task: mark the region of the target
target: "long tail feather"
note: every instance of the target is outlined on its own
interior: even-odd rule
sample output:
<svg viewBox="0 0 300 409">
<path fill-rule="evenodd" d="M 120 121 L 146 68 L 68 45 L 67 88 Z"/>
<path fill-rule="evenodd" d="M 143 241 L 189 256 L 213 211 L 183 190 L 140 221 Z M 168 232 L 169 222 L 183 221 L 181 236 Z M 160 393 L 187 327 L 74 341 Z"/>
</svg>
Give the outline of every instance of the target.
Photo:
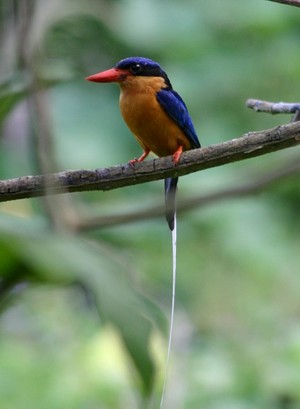
<svg viewBox="0 0 300 409">
<path fill-rule="evenodd" d="M 169 366 L 173 337 L 173 330 L 175 310 L 176 286 L 176 279 L 177 257 L 177 236 L 176 217 L 176 213 L 174 216 L 174 228 L 172 232 L 172 291 L 171 308 L 170 321 L 169 332 L 168 345 L 166 361 L 165 368 L 165 373 L 163 387 L 160 404 L 160 409 L 163 409 L 165 396 L 166 394 L 168 380 Z"/>
<path fill-rule="evenodd" d="M 177 188 L 178 178 L 166 178 L 165 181 L 165 216 L 168 224 L 171 231 L 173 231 L 174 227 L 174 219 L 176 211 L 176 194 Z"/>
</svg>

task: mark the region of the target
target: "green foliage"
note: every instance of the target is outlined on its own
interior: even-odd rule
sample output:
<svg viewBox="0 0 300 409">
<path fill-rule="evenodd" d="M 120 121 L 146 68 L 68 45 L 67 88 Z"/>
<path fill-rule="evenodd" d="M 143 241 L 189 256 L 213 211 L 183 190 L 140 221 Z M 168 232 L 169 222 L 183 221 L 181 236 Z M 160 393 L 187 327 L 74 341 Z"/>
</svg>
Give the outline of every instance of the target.
<svg viewBox="0 0 300 409">
<path fill-rule="evenodd" d="M 244 103 L 249 96 L 269 100 L 298 101 L 299 59 L 299 13 L 296 9 L 261 0 L 238 2 L 234 0 L 200 1 L 118 0 L 41 2 L 22 2 L 35 7 L 27 15 L 20 6 L 4 0 L 0 8 L 1 25 L 0 98 L 0 179 L 33 173 L 44 122 L 34 108 L 32 93 L 35 87 L 45 90 L 54 154 L 59 169 L 103 167 L 125 162 L 139 154 L 140 149 L 122 122 L 118 108 L 118 88 L 112 85 L 99 85 L 83 82 L 86 76 L 111 66 L 121 58 L 131 55 L 143 55 L 159 61 L 168 73 L 173 85 L 187 103 L 203 146 L 289 121 L 288 117 L 257 114 L 245 108 Z M 0 409 L 79 408 L 157 408 L 162 383 L 171 287 L 171 238 L 163 220 L 148 221 L 81 233 L 69 222 L 79 217 L 103 216 L 137 210 L 163 202 L 162 184 L 158 182 L 105 193 L 86 193 L 70 195 L 67 203 L 34 199 L 0 204 Z M 166 400 L 170 407 L 218 409 L 239 408 L 299 408 L 300 327 L 298 322 L 300 285 L 299 272 L 299 179 L 297 175 L 271 187 L 259 196 L 217 203 L 179 216 L 177 309 L 171 367 Z M 179 182 L 179 199 L 249 182 L 299 154 L 299 148 L 184 177 Z M 54 222 L 53 209 L 61 221 L 60 229 Z"/>
<path fill-rule="evenodd" d="M 4 82 L 0 84 L 0 127 L 3 122 L 9 114 L 12 109 L 23 99 L 26 93 L 26 84 L 21 82 L 21 80 L 17 78 L 17 74 L 11 81 Z"/>
<path fill-rule="evenodd" d="M 7 217 L 0 222 L 2 234 L 1 241 L 2 266 L 1 271 L 2 282 L 1 287 L 3 298 L 10 289 L 19 285 L 49 284 L 59 286 L 77 284 L 83 287 L 92 296 L 102 319 L 112 323 L 120 330 L 123 339 L 142 378 L 145 390 L 148 394 L 153 381 L 153 365 L 149 351 L 149 339 L 152 326 L 150 320 L 153 316 L 150 308 L 146 308 L 146 304 L 138 294 L 132 290 L 125 275 L 121 270 L 120 261 L 114 259 L 108 250 L 99 242 L 95 244 L 74 236 L 53 234 L 46 229 L 33 229 L 21 220 Z"/>
</svg>

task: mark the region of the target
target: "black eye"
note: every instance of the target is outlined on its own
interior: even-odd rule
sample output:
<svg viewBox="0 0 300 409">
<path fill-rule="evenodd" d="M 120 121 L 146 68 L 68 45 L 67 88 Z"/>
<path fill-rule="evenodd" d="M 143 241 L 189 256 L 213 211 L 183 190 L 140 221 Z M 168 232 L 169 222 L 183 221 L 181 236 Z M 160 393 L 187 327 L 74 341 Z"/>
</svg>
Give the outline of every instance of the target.
<svg viewBox="0 0 300 409">
<path fill-rule="evenodd" d="M 136 75 L 142 72 L 143 68 L 140 64 L 136 63 L 137 64 L 132 65 L 130 69 L 130 70 L 132 73 L 132 74 Z"/>
</svg>

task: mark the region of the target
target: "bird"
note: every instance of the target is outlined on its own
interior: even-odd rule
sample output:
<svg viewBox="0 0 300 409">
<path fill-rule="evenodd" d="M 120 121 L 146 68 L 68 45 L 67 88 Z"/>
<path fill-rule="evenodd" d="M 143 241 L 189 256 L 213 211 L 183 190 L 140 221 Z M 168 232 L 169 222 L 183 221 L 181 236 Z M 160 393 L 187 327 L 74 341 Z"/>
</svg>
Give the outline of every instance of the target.
<svg viewBox="0 0 300 409">
<path fill-rule="evenodd" d="M 114 82 L 120 85 L 120 97 L 119 101 L 121 113 L 125 122 L 143 149 L 142 155 L 129 161 L 130 165 L 134 167 L 135 163 L 141 162 L 152 152 L 159 157 L 172 155 L 174 166 L 178 163 L 181 155 L 184 151 L 201 147 L 196 131 L 186 105 L 180 95 L 174 90 L 166 73 L 157 62 L 145 57 L 129 57 L 119 61 L 113 68 L 88 76 L 86 80 L 99 83 L 107 83 Z M 169 228 L 173 232 L 176 209 L 176 196 L 178 177 L 166 178 L 164 183 L 165 195 L 165 215 Z"/>
</svg>

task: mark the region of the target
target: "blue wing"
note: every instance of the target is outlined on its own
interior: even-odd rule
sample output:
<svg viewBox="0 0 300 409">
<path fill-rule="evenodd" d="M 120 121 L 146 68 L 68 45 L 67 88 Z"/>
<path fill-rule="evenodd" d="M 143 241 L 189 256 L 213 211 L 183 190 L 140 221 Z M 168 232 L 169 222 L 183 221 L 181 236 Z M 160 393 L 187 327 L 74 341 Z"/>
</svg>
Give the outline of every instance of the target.
<svg viewBox="0 0 300 409">
<path fill-rule="evenodd" d="M 200 148 L 200 143 L 197 136 L 195 129 L 190 116 L 188 112 L 187 108 L 184 102 L 178 93 L 172 90 L 168 89 L 161 89 L 156 95 L 158 101 L 167 114 L 174 120 L 183 131 L 186 135 L 192 146 L 192 148 Z"/>
<path fill-rule="evenodd" d="M 179 94 L 172 90 L 168 89 L 161 89 L 156 95 L 158 101 L 164 110 L 175 122 L 182 130 L 184 132 L 191 144 L 192 148 L 200 148 L 200 144 L 192 121 L 185 104 Z M 176 209 L 176 194 L 178 178 L 167 178 L 165 181 L 165 193 L 166 213 L 166 217 L 170 230 L 174 230 L 174 224 Z"/>
</svg>

